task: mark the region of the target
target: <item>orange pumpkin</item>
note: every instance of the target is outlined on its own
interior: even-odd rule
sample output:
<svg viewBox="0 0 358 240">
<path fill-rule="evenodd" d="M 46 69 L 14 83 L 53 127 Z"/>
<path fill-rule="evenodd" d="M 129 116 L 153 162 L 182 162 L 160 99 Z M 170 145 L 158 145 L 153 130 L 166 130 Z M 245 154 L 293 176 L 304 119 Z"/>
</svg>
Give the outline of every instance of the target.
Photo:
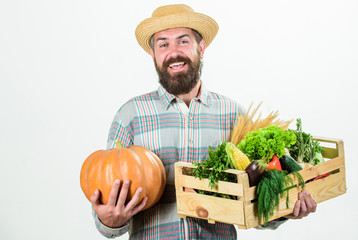
<svg viewBox="0 0 358 240">
<path fill-rule="evenodd" d="M 82 190 L 89 201 L 96 189 L 99 189 L 101 193 L 101 201 L 103 204 L 107 204 L 110 192 L 113 184 L 116 179 L 120 179 L 122 183 L 126 179 L 131 180 L 131 183 L 127 200 L 129 200 L 133 197 L 135 192 L 138 187 L 142 187 L 143 189 L 139 202 L 146 196 L 148 199 L 144 209 L 146 209 L 158 202 L 164 190 L 166 182 L 166 176 L 163 164 L 159 157 L 144 147 L 133 145 L 123 148 L 119 141 L 116 141 L 117 147 L 106 150 L 99 150 L 92 153 L 84 162 L 81 169 L 80 180 Z"/>
</svg>

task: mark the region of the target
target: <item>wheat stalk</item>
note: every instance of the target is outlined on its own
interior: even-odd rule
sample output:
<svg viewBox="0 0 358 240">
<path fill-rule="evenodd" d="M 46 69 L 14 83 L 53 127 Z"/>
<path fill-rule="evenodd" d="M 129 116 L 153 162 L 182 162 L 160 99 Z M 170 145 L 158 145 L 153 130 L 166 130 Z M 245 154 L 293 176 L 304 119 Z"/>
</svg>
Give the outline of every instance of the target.
<svg viewBox="0 0 358 240">
<path fill-rule="evenodd" d="M 253 121 L 254 117 L 262 103 L 261 101 L 258 106 L 250 114 L 250 111 L 253 105 L 253 101 L 249 107 L 245 115 L 238 115 L 236 124 L 233 129 L 231 135 L 230 142 L 236 145 L 240 144 L 240 141 L 244 139 L 247 133 L 258 130 L 258 129 L 273 125 L 277 126 L 284 130 L 287 130 L 290 124 L 293 120 L 288 121 L 284 121 L 276 118 L 280 115 L 278 111 L 272 112 L 265 118 L 261 119 L 261 112 L 255 121 Z"/>
</svg>

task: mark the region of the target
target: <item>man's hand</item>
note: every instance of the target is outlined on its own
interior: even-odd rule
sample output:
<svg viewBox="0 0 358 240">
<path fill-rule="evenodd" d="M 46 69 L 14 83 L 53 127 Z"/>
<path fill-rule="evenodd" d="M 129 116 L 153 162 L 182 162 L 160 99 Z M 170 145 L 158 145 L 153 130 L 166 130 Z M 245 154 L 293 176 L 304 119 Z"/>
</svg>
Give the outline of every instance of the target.
<svg viewBox="0 0 358 240">
<path fill-rule="evenodd" d="M 296 203 L 292 213 L 288 215 L 284 216 L 287 218 L 292 219 L 300 219 L 308 215 L 312 212 L 315 212 L 316 210 L 317 204 L 311 196 L 310 193 L 305 190 L 303 190 L 303 191 L 299 193 L 297 202 Z"/>
<path fill-rule="evenodd" d="M 109 198 L 107 205 L 101 204 L 99 200 L 100 196 L 99 190 L 96 190 L 94 194 L 91 196 L 91 200 L 92 206 L 98 217 L 103 224 L 109 227 L 114 228 L 120 227 L 126 223 L 131 217 L 141 211 L 145 205 L 147 200 L 147 196 L 142 200 L 140 204 L 137 204 L 140 198 L 141 193 L 143 190 L 142 188 L 138 188 L 132 199 L 126 204 L 126 199 L 129 191 L 130 181 L 126 180 L 121 186 L 120 180 L 116 180 L 114 183 L 110 193 Z"/>
</svg>

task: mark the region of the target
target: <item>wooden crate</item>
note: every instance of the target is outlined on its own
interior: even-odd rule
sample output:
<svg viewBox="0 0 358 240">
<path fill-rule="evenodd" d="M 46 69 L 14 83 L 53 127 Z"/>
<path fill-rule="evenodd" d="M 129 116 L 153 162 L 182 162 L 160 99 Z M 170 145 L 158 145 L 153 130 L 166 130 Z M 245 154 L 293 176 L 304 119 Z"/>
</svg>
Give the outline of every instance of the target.
<svg viewBox="0 0 358 240">
<path fill-rule="evenodd" d="M 237 176 L 237 183 L 219 181 L 213 189 L 209 188 L 209 179 L 199 179 L 190 175 L 190 169 L 195 168 L 194 164 L 183 162 L 177 162 L 175 165 L 175 181 L 178 216 L 182 218 L 191 217 L 205 219 L 210 223 L 221 222 L 234 224 L 243 229 L 247 229 L 261 224 L 257 213 L 256 186 L 250 188 L 247 172 L 230 169 L 226 171 Z M 325 162 L 309 168 L 299 171 L 306 183 L 305 189 L 310 192 L 315 201 L 319 203 L 346 193 L 345 167 L 344 150 L 343 141 L 338 139 L 315 137 L 323 146 L 328 143 L 334 147 L 324 147 L 323 157 L 325 158 Z M 289 190 L 289 208 L 286 207 L 286 198 L 282 199 L 271 220 L 284 216 L 292 212 L 294 205 L 297 200 L 300 189 L 297 187 Z M 189 189 L 203 190 L 236 196 L 238 200 L 233 200 L 201 194 L 188 190 Z M 327 177 L 312 181 L 308 181 L 318 176 L 329 172 L 332 173 Z M 294 181 L 297 186 L 298 181 Z"/>
</svg>

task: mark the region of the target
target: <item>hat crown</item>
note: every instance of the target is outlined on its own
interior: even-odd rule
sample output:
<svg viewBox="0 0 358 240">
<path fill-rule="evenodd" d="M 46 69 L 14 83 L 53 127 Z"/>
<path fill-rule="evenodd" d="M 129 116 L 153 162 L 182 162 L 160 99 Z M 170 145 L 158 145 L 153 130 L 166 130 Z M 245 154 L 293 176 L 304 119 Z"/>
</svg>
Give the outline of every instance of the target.
<svg viewBox="0 0 358 240">
<path fill-rule="evenodd" d="M 152 16 L 153 17 L 162 17 L 175 14 L 182 13 L 194 12 L 194 10 L 190 7 L 184 4 L 173 4 L 175 5 L 170 5 L 162 6 L 153 11 Z"/>
</svg>

